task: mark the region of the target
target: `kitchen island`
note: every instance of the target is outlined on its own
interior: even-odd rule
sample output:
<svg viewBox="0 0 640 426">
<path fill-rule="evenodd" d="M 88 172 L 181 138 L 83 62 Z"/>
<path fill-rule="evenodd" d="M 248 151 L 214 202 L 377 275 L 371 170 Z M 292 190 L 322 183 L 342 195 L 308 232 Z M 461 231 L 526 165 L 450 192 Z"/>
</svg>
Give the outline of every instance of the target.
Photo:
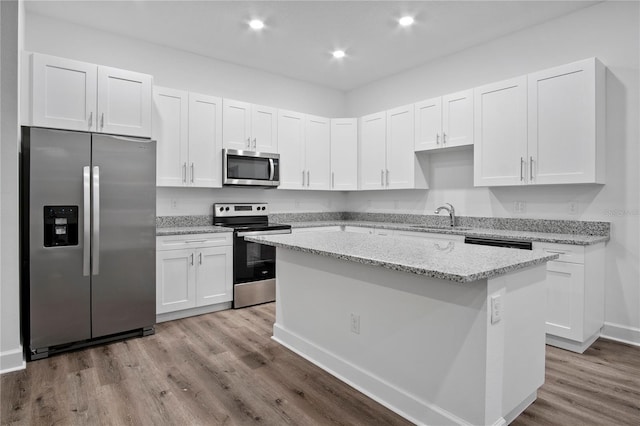
<svg viewBox="0 0 640 426">
<path fill-rule="evenodd" d="M 558 256 L 541 252 L 469 245 L 439 240 L 408 240 L 342 232 L 309 232 L 301 234 L 250 237 L 246 239 L 277 247 L 276 322 L 274 326 L 274 339 L 382 404 L 417 424 L 506 424 L 535 400 L 537 390 L 544 381 L 545 332 L 544 321 L 546 262 Z"/>
</svg>

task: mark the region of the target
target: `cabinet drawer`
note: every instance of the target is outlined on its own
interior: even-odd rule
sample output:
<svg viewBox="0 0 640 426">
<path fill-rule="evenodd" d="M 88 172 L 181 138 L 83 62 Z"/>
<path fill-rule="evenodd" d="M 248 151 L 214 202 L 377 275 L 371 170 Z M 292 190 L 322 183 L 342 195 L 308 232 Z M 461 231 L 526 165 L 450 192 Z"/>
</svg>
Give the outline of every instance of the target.
<svg viewBox="0 0 640 426">
<path fill-rule="evenodd" d="M 548 253 L 560 254 L 558 261 L 565 262 L 584 264 L 584 246 L 565 244 L 534 242 L 532 247 L 535 249 L 541 249 Z"/>
<path fill-rule="evenodd" d="M 224 233 L 194 234 L 190 235 L 162 236 L 157 238 L 157 243 L 156 248 L 158 251 L 165 250 L 208 247 L 232 245 L 233 232 L 226 232 Z"/>
</svg>

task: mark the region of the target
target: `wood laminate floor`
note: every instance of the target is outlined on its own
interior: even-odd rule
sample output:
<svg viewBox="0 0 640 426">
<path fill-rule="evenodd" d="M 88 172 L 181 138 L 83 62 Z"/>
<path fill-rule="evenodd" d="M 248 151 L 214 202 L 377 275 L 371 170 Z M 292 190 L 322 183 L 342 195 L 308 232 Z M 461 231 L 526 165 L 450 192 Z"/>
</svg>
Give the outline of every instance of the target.
<svg viewBox="0 0 640 426">
<path fill-rule="evenodd" d="M 155 335 L 82 350 L 28 363 L 26 370 L 4 374 L 1 378 L 1 424 L 32 425 L 250 425 L 406 425 L 410 423 L 270 339 L 275 315 L 274 303 L 240 310 L 220 312 L 159 324 Z M 640 425 L 640 348 L 600 339 L 583 356 L 547 346 L 547 372 L 545 385 L 539 390 L 538 399 L 512 424 L 519 425 Z"/>
</svg>

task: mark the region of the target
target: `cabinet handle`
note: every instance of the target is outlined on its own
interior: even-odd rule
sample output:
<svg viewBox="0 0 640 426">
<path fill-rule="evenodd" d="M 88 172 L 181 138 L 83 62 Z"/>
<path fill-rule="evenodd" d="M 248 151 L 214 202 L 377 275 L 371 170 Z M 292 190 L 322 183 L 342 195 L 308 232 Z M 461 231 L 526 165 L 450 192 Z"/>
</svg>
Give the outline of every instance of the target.
<svg viewBox="0 0 640 426">
<path fill-rule="evenodd" d="M 251 146 L 250 136 L 249 138 L 248 136 L 247 141 L 247 148 L 250 148 Z"/>
<path fill-rule="evenodd" d="M 194 183 L 194 164 L 192 161 L 191 166 L 191 183 Z"/>
<path fill-rule="evenodd" d="M 193 267 L 194 263 L 194 255 L 193 252 L 190 256 L 191 261 L 190 262 Z"/>
<path fill-rule="evenodd" d="M 439 137 L 440 137 L 439 133 L 436 133 L 436 144 L 439 145 Z"/>
<path fill-rule="evenodd" d="M 183 174 L 182 172 L 183 178 L 183 183 L 186 183 L 186 167 L 187 163 L 185 163 L 187 162 L 183 163 Z"/>
<path fill-rule="evenodd" d="M 310 185 L 310 172 L 311 171 L 307 170 L 307 187 L 311 186 Z"/>
<path fill-rule="evenodd" d="M 389 171 L 387 168 L 386 173 L 386 186 L 389 186 Z"/>
<path fill-rule="evenodd" d="M 253 141 L 253 146 L 254 150 L 257 149 L 257 138 L 254 138 Z"/>
<path fill-rule="evenodd" d="M 306 171 L 302 170 L 302 185 L 304 188 L 305 184 L 305 172 Z"/>
<path fill-rule="evenodd" d="M 562 251 L 546 249 L 544 251 L 548 253 L 559 254 L 565 254 L 568 252 L 564 251 Z"/>
<path fill-rule="evenodd" d="M 199 253 L 199 264 L 202 265 L 202 253 Z"/>
<path fill-rule="evenodd" d="M 104 126 L 104 113 L 101 114 L 100 128 L 102 129 Z"/>
<path fill-rule="evenodd" d="M 520 181 L 523 181 L 524 179 L 523 166 L 524 168 L 524 160 L 522 156 L 520 159 Z"/>
<path fill-rule="evenodd" d="M 534 161 L 532 156 L 530 156 L 529 169 L 530 180 L 533 181 L 534 177 L 533 172 L 533 163 Z"/>
<path fill-rule="evenodd" d="M 332 179 L 331 177 L 332 181 L 331 186 L 333 189 L 335 186 L 335 172 L 332 172 Z"/>
<path fill-rule="evenodd" d="M 447 133 L 443 132 L 443 145 L 447 144 L 446 143 L 446 134 Z"/>
<path fill-rule="evenodd" d="M 381 169 L 381 186 L 384 186 L 384 171 L 385 170 Z"/>
<path fill-rule="evenodd" d="M 92 126 L 93 112 L 90 112 L 90 115 L 88 121 L 88 127 L 91 128 Z"/>
</svg>

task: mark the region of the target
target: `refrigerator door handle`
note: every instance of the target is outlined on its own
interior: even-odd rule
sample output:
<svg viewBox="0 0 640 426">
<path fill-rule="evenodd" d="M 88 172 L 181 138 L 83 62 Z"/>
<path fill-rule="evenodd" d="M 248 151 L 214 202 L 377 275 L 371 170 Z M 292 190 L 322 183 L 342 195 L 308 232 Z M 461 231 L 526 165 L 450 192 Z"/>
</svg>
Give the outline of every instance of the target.
<svg viewBox="0 0 640 426">
<path fill-rule="evenodd" d="M 90 266 L 91 222 L 91 177 L 90 166 L 85 166 L 83 169 L 83 276 L 90 276 Z"/>
<path fill-rule="evenodd" d="M 92 179 L 93 189 L 93 222 L 92 256 L 92 275 L 98 275 L 99 273 L 100 236 L 100 195 L 99 172 L 99 166 L 94 166 Z"/>
</svg>

